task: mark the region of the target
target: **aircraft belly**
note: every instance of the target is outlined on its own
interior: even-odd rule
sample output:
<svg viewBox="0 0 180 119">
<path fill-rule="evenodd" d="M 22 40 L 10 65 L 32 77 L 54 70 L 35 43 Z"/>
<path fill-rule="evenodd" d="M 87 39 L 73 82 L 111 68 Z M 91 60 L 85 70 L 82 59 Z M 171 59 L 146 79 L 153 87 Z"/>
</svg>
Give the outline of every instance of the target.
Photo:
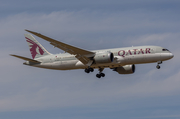
<svg viewBox="0 0 180 119">
<path fill-rule="evenodd" d="M 75 65 L 77 62 L 77 60 L 71 60 L 69 61 L 58 61 L 50 63 L 42 63 L 38 65 L 32 65 L 35 67 L 45 68 L 49 69 L 62 70 L 66 70 L 77 69 Z"/>
<path fill-rule="evenodd" d="M 155 53 L 157 54 L 149 54 L 135 55 L 125 57 L 125 63 L 128 64 L 138 64 L 147 63 L 151 63 L 159 61 L 161 61 L 160 56 L 161 56 L 160 53 Z"/>
<path fill-rule="evenodd" d="M 145 61 L 145 55 L 143 54 L 141 55 L 132 55 L 125 57 L 125 63 L 128 64 L 133 64 L 144 63 Z"/>
<path fill-rule="evenodd" d="M 153 54 L 147 54 L 145 59 L 147 63 L 160 61 L 160 53 L 157 53 Z"/>
<path fill-rule="evenodd" d="M 75 64 L 79 61 L 75 60 L 72 60 L 68 61 L 62 61 L 59 69 L 66 70 L 72 69 L 76 69 L 76 65 Z"/>
</svg>

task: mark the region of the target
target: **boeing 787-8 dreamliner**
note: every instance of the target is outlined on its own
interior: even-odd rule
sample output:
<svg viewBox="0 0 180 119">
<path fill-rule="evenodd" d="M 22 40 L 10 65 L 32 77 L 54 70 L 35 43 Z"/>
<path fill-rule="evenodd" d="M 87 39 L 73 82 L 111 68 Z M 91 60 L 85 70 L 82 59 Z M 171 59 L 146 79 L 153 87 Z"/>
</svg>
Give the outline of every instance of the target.
<svg viewBox="0 0 180 119">
<path fill-rule="evenodd" d="M 26 60 L 25 65 L 42 68 L 58 70 L 84 69 L 86 73 L 89 73 L 94 71 L 94 69 L 99 69 L 99 73 L 95 75 L 98 78 L 104 77 L 105 75 L 103 72 L 104 68 L 110 68 L 114 71 L 118 72 L 120 74 L 130 74 L 135 72 L 135 64 L 150 63 L 158 62 L 157 63 L 156 69 L 160 69 L 160 65 L 162 62 L 170 59 L 173 58 L 173 54 L 167 49 L 162 47 L 156 46 L 144 46 L 132 47 L 118 48 L 110 49 L 98 50 L 90 51 L 75 47 L 61 42 L 48 37 L 38 33 L 32 31 L 26 30 L 26 31 L 35 35 L 49 42 L 53 46 L 65 51 L 67 53 L 59 54 L 52 54 L 47 51 L 31 34 L 25 34 L 25 38 L 29 46 L 31 54 L 33 59 L 28 58 L 16 55 L 10 55 L 24 60 Z"/>
</svg>

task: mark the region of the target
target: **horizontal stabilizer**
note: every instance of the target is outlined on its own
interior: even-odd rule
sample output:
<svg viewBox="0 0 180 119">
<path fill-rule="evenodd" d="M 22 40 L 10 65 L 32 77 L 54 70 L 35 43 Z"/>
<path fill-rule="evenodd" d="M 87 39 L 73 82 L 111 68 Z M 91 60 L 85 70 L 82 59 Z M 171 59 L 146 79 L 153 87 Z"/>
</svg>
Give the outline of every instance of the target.
<svg viewBox="0 0 180 119">
<path fill-rule="evenodd" d="M 39 61 L 28 58 L 16 55 L 10 54 L 10 55 L 24 60 L 36 63 L 42 63 L 40 62 Z"/>
</svg>

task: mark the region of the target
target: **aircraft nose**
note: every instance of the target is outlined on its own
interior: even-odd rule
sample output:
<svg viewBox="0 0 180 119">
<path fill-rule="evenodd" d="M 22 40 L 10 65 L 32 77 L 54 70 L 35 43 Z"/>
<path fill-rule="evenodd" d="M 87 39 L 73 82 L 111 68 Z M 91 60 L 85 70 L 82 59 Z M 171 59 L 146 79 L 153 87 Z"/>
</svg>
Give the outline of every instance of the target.
<svg viewBox="0 0 180 119">
<path fill-rule="evenodd" d="M 175 57 L 174 56 L 171 52 L 169 56 L 171 57 L 169 58 L 171 58 Z"/>
</svg>

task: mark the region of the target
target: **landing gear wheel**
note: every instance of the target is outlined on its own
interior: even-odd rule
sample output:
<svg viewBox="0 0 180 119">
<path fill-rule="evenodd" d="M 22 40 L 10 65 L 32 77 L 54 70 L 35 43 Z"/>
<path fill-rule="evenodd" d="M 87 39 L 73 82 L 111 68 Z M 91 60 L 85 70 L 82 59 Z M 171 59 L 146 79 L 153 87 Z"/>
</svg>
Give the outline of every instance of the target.
<svg viewBox="0 0 180 119">
<path fill-rule="evenodd" d="M 101 78 L 101 75 L 100 74 L 96 74 L 97 79 L 98 78 Z"/>
<path fill-rule="evenodd" d="M 160 65 L 158 64 L 162 64 L 162 61 L 158 61 L 157 64 L 156 68 L 159 69 L 160 69 Z"/>
<path fill-rule="evenodd" d="M 93 68 L 89 68 L 90 72 L 93 72 L 95 70 Z"/>
<path fill-rule="evenodd" d="M 158 69 L 160 69 L 160 66 L 158 65 L 155 67 Z"/>
<path fill-rule="evenodd" d="M 88 73 L 91 71 L 89 69 L 85 69 L 85 72 Z"/>
<path fill-rule="evenodd" d="M 105 74 L 103 73 L 99 73 L 101 74 L 96 74 L 97 79 L 98 78 L 105 77 Z"/>
<path fill-rule="evenodd" d="M 105 74 L 103 73 L 99 74 L 103 77 L 105 77 Z"/>
<path fill-rule="evenodd" d="M 86 68 L 85 71 L 87 73 L 93 72 L 95 70 L 92 68 Z"/>
<path fill-rule="evenodd" d="M 100 68 L 99 66 L 99 74 L 96 74 L 97 79 L 98 78 L 105 77 L 105 74 L 101 72 L 105 69 L 104 68 Z"/>
</svg>

